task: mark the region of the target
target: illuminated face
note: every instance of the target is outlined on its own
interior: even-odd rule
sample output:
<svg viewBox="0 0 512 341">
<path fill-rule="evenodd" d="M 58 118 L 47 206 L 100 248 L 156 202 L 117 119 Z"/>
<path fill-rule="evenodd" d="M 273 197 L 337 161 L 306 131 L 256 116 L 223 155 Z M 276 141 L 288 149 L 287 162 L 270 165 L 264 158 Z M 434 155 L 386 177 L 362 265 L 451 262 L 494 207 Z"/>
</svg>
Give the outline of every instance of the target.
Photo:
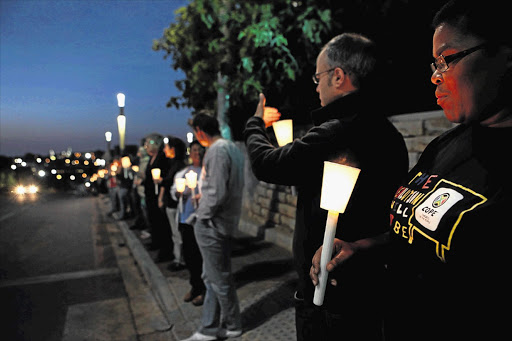
<svg viewBox="0 0 512 341">
<path fill-rule="evenodd" d="M 336 88 L 334 87 L 332 82 L 333 72 L 324 72 L 327 70 L 331 69 L 331 67 L 328 63 L 327 55 L 325 51 L 322 51 L 319 55 L 317 59 L 316 65 L 316 69 L 315 73 L 321 73 L 318 77 L 318 82 L 316 90 L 319 94 L 319 97 L 321 102 L 321 106 L 325 106 L 330 103 L 340 95 L 336 92 Z"/>
<path fill-rule="evenodd" d="M 174 147 L 169 147 L 168 143 L 167 145 L 166 143 L 164 146 L 164 152 L 167 158 L 172 159 L 174 159 L 176 155 Z"/>
<path fill-rule="evenodd" d="M 461 123 L 480 122 L 491 114 L 487 111 L 496 100 L 500 86 L 500 80 L 506 70 L 506 61 L 498 54 L 494 57 L 489 57 L 484 49 L 479 49 L 449 63 L 446 71 L 442 73 L 436 70 L 431 77 L 431 82 L 436 86 L 435 95 L 437 99 L 437 104 L 442 107 L 448 120 L 455 123 Z M 477 37 L 469 35 L 464 35 L 451 25 L 447 24 L 442 24 L 436 28 L 433 38 L 433 53 L 434 59 L 440 55 L 447 57 L 451 55 L 477 46 L 485 42 Z"/>
<path fill-rule="evenodd" d="M 202 152 L 203 149 L 197 144 L 193 144 L 190 149 L 190 157 L 192 160 L 194 164 L 201 164 Z"/>
</svg>

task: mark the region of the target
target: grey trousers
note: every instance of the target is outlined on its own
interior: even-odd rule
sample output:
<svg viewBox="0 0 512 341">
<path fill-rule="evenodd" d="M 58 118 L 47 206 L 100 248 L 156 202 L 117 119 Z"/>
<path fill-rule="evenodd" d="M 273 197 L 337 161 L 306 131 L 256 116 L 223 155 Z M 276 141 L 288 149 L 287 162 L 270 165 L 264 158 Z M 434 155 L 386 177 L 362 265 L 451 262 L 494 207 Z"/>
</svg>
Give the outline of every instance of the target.
<svg viewBox="0 0 512 341">
<path fill-rule="evenodd" d="M 203 307 L 200 332 L 205 335 L 216 336 L 221 329 L 234 330 L 242 330 L 241 319 L 239 304 L 234 278 L 231 271 L 231 254 L 232 242 L 231 237 L 220 234 L 211 221 L 197 220 L 194 226 L 194 230 L 198 246 L 203 258 L 203 271 L 202 276 L 206 289 L 206 293 Z"/>
</svg>

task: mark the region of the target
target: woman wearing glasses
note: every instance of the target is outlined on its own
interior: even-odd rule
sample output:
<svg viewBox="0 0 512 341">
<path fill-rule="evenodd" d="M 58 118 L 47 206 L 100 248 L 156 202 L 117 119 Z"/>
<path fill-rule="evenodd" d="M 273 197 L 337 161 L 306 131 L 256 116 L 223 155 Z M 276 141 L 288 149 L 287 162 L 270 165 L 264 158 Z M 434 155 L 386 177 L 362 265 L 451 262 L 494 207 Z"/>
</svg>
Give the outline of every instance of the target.
<svg viewBox="0 0 512 341">
<path fill-rule="evenodd" d="M 390 231 L 383 235 L 350 243 L 336 239 L 336 255 L 326 269 L 331 271 L 349 258 L 356 258 L 361 251 L 387 244 L 390 257 L 388 262 L 389 284 L 386 295 L 389 300 L 386 306 L 388 313 L 385 332 L 387 340 L 462 340 L 469 339 L 496 340 L 510 334 L 506 312 L 510 306 L 511 277 L 509 272 L 511 260 L 509 249 L 512 226 L 509 212 L 512 207 L 512 190 L 509 165 L 512 143 L 512 38 L 508 31 L 500 28 L 506 18 L 506 8 L 493 0 L 482 3 L 453 0 L 441 8 L 434 19 L 432 82 L 436 87 L 435 95 L 447 118 L 460 125 L 442 135 L 428 145 L 417 164 L 409 173 L 408 179 L 397 189 L 390 209 Z M 316 285 L 320 252 L 316 253 L 310 275 Z"/>
</svg>

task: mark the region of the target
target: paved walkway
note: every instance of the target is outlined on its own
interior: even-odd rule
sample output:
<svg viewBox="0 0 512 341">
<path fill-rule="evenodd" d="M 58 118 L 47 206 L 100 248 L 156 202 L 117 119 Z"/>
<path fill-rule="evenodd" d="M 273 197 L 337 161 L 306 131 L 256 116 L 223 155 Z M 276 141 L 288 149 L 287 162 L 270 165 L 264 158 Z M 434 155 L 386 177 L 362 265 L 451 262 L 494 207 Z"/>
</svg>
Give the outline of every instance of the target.
<svg viewBox="0 0 512 341">
<path fill-rule="evenodd" d="M 235 243 L 232 255 L 233 272 L 235 277 L 241 309 L 244 333 L 239 337 L 230 340 L 264 341 L 292 341 L 296 339 L 295 335 L 294 308 L 293 294 L 295 289 L 296 275 L 292 266 L 292 256 L 289 251 L 272 243 L 242 232 L 237 232 L 235 236 Z M 156 257 L 156 252 L 146 250 L 139 230 L 130 230 L 129 226 L 134 222 L 128 220 L 116 222 L 139 268 L 152 290 L 156 299 L 172 327 L 170 331 L 162 332 L 161 334 L 139 335 L 141 341 L 180 340 L 188 337 L 199 327 L 202 308 L 183 302 L 183 298 L 190 288 L 188 281 L 188 272 L 184 270 L 173 272 L 167 270 L 168 262 L 155 264 L 152 260 Z"/>
</svg>

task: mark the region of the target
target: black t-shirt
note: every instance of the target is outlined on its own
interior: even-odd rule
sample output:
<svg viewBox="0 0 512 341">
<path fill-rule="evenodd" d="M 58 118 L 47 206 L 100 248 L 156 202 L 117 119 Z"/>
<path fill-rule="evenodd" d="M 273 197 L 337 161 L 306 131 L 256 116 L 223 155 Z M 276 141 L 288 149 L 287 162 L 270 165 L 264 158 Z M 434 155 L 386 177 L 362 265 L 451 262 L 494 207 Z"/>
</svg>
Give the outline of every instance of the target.
<svg viewBox="0 0 512 341">
<path fill-rule="evenodd" d="M 389 303 L 388 332 L 390 340 L 441 340 L 480 336 L 488 337 L 493 333 L 499 333 L 506 326 L 500 321 L 507 313 L 510 301 L 510 248 L 512 225 L 509 212 L 512 208 L 510 159 L 512 143 L 512 128 L 487 128 L 476 125 L 461 125 L 437 138 L 425 150 L 418 163 L 409 173 L 409 177 L 396 192 L 390 209 L 391 257 L 389 261 L 390 285 L 388 292 Z"/>
</svg>

